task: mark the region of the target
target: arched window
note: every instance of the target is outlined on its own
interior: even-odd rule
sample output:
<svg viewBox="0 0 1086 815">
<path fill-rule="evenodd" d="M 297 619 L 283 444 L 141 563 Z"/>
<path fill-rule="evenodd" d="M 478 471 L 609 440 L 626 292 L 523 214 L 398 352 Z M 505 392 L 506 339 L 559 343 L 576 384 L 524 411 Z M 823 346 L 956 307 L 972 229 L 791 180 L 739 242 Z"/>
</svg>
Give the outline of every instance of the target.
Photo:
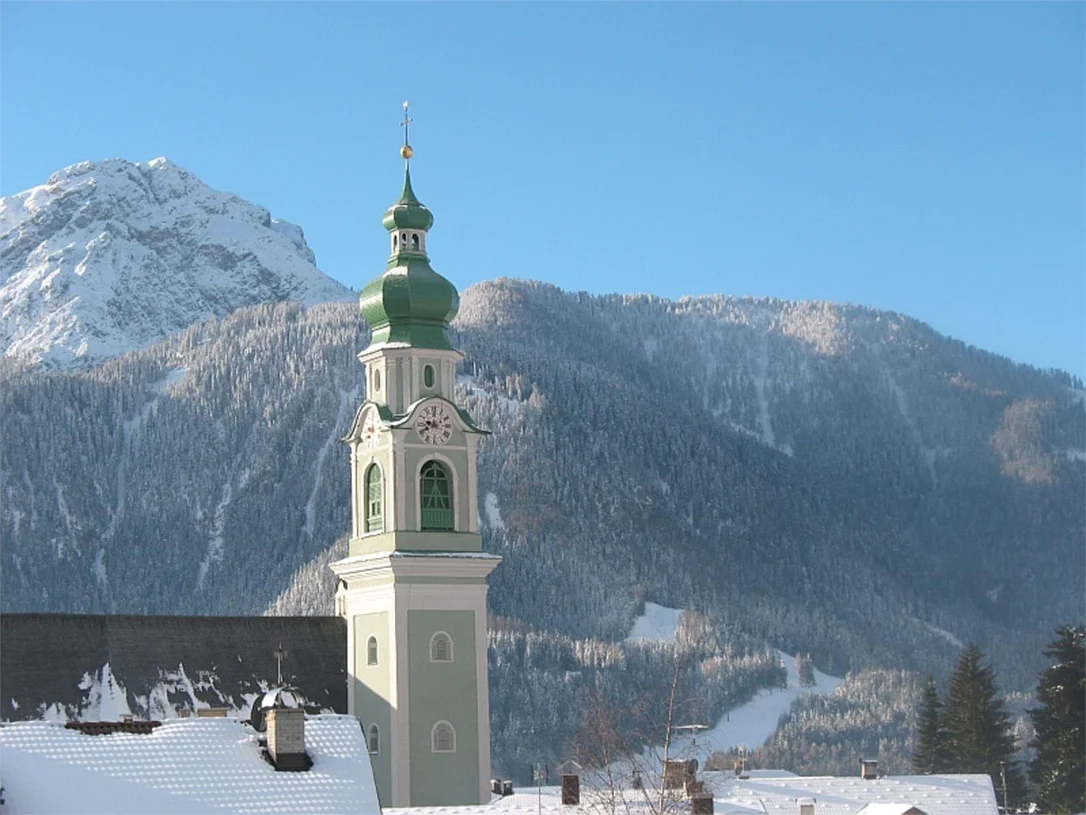
<svg viewBox="0 0 1086 815">
<path fill-rule="evenodd" d="M 366 470 L 365 487 L 365 532 L 369 533 L 383 531 L 383 483 L 381 470 L 377 464 L 373 464 Z"/>
<path fill-rule="evenodd" d="M 432 365 L 428 364 L 424 366 L 423 375 L 424 386 L 431 389 L 434 385 L 435 379 L 435 373 Z"/>
<path fill-rule="evenodd" d="M 372 636 L 368 638 L 367 649 L 367 664 L 372 666 L 378 664 L 378 646 L 376 637 Z"/>
<path fill-rule="evenodd" d="M 456 752 L 456 739 L 455 730 L 449 722 L 445 721 L 440 721 L 434 725 L 432 732 L 432 752 Z"/>
<path fill-rule="evenodd" d="M 375 755 L 379 754 L 380 741 L 379 738 L 379 730 L 377 724 L 371 724 L 368 730 L 367 739 L 367 743 L 368 751 L 371 755 Z"/>
<path fill-rule="evenodd" d="M 451 639 L 447 633 L 443 632 L 436 632 L 431 639 L 430 648 L 430 659 L 434 662 L 453 662 L 453 649 Z"/>
<path fill-rule="evenodd" d="M 417 251 L 420 247 L 419 235 L 416 233 L 412 233 L 411 240 L 411 249 Z"/>
<path fill-rule="evenodd" d="M 392 237 L 392 242 L 394 252 L 398 247 L 398 236 L 394 234 Z"/>
<path fill-rule="evenodd" d="M 454 526 L 454 517 L 452 487 L 450 476 L 444 466 L 436 460 L 430 460 L 423 466 L 420 477 L 421 513 L 421 529 L 426 530 L 452 530 Z"/>
</svg>

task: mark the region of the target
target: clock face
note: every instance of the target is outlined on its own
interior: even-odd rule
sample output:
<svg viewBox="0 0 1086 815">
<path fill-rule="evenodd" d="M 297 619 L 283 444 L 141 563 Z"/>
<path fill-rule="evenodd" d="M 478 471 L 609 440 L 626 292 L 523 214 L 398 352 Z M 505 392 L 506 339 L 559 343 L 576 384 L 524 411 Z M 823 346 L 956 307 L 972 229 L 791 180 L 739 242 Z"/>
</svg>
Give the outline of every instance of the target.
<svg viewBox="0 0 1086 815">
<path fill-rule="evenodd" d="M 375 417 L 375 412 L 371 411 L 367 415 L 363 423 L 361 430 L 361 438 L 365 447 L 372 448 L 377 446 L 379 439 L 379 429 Z"/>
<path fill-rule="evenodd" d="M 452 418 L 442 406 L 435 404 L 425 406 L 421 409 L 415 425 L 417 432 L 424 442 L 437 445 L 444 444 L 449 441 L 452 434 Z"/>
</svg>

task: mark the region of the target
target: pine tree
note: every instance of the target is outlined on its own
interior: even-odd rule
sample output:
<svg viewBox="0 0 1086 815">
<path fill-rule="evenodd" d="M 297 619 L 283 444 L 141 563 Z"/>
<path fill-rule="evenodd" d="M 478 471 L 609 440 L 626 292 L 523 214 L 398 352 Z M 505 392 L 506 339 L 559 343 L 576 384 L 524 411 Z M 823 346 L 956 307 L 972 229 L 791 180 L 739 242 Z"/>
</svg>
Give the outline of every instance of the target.
<svg viewBox="0 0 1086 815">
<path fill-rule="evenodd" d="M 816 685 L 813 662 L 809 653 L 797 653 L 795 656 L 795 664 L 798 676 L 799 684 L 803 687 L 812 687 Z"/>
<path fill-rule="evenodd" d="M 920 774 L 930 774 L 944 771 L 946 763 L 946 733 L 941 720 L 940 712 L 942 708 L 934 678 L 928 674 L 923 692 L 918 716 L 916 745 L 912 757 L 913 772 Z"/>
<path fill-rule="evenodd" d="M 1056 638 L 1043 653 L 1053 660 L 1053 664 L 1041 672 L 1037 689 L 1038 707 L 1030 710 L 1036 733 L 1032 746 L 1038 751 L 1030 767 L 1030 777 L 1036 787 L 1039 804 L 1044 812 L 1062 813 L 1086 811 L 1086 651 L 1083 626 L 1056 628 Z"/>
<path fill-rule="evenodd" d="M 1014 744 L 1010 717 L 998 700 L 994 674 L 990 666 L 982 664 L 982 654 L 976 645 L 971 644 L 962 652 L 950 682 L 943 717 L 947 733 L 947 770 L 956 773 L 983 773 L 991 776 L 1001 802 L 1004 797 L 1001 770 L 1006 770 L 1007 797 L 1012 804 L 1020 799 L 1023 785 L 1014 758 Z"/>
</svg>

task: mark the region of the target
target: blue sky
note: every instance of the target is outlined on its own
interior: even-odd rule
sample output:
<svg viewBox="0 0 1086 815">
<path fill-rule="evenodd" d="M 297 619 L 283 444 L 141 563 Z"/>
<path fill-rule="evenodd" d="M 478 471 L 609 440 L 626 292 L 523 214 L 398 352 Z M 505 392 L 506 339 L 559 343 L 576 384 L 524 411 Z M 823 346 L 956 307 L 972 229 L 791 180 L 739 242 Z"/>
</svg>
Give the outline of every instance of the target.
<svg viewBox="0 0 1086 815">
<path fill-rule="evenodd" d="M 388 248 L 379 217 L 401 188 L 399 104 L 412 100 L 415 190 L 436 215 L 429 248 L 434 267 L 461 287 L 502 275 L 545 280 L 568 290 L 652 293 L 667 297 L 712 293 L 851 302 L 908 313 L 957 338 L 1031 364 L 1086 375 L 1086 112 L 1084 3 L 151 3 L 16 3 L 0 3 L 0 193 L 10 194 L 43 182 L 56 169 L 81 160 L 120 156 L 140 162 L 163 154 L 215 187 L 239 194 L 302 226 L 322 270 L 356 289 L 382 270 Z"/>
</svg>

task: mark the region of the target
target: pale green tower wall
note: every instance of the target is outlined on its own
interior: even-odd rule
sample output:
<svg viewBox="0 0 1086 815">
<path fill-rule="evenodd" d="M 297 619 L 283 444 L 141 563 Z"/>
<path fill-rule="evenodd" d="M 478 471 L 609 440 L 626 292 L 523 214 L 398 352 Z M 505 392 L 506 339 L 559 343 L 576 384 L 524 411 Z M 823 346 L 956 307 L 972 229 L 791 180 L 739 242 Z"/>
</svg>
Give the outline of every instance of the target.
<svg viewBox="0 0 1086 815">
<path fill-rule="evenodd" d="M 408 641 L 410 645 L 409 680 L 411 758 L 411 804 L 416 806 L 479 804 L 479 764 L 478 689 L 476 668 L 475 611 L 424 611 L 408 612 Z M 456 732 L 456 753 L 436 753 L 432 751 L 432 727 L 441 720 L 450 721 Z M 430 662 L 430 638 L 438 631 L 445 631 L 453 641 L 453 661 L 449 663 Z"/>
<path fill-rule="evenodd" d="M 368 742 L 370 724 L 377 724 L 380 736 L 379 754 L 369 756 L 380 801 L 391 801 L 391 739 L 392 735 L 391 716 L 392 683 L 391 678 L 392 662 L 395 656 L 391 649 L 389 618 L 387 611 L 354 615 L 354 651 L 353 657 L 354 714 L 359 720 Z M 368 641 L 371 636 L 376 637 L 378 645 L 378 665 L 368 665 Z"/>
</svg>

